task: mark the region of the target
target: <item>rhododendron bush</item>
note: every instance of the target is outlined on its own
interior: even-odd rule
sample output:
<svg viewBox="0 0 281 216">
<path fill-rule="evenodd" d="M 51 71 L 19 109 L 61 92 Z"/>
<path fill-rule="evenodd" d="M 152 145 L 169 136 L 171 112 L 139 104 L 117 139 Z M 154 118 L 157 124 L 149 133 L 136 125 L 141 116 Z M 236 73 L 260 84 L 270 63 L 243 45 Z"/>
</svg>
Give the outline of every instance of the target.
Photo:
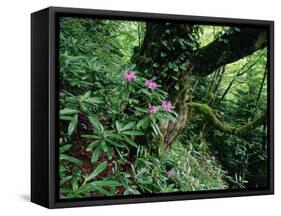
<svg viewBox="0 0 281 216">
<path fill-rule="evenodd" d="M 246 28 L 168 23 L 124 21 L 66 17 L 60 20 L 59 57 L 59 93 L 60 121 L 59 126 L 60 164 L 59 168 L 60 184 L 60 198 L 75 198 L 134 195 L 152 193 L 180 192 L 253 188 L 267 186 L 267 144 L 265 140 L 267 129 L 266 117 L 267 85 L 267 71 L 266 67 L 267 51 L 266 44 L 260 36 L 261 30 Z M 259 38 L 259 47 L 252 48 L 248 36 Z M 244 41 L 244 47 L 237 51 L 237 37 Z"/>
</svg>

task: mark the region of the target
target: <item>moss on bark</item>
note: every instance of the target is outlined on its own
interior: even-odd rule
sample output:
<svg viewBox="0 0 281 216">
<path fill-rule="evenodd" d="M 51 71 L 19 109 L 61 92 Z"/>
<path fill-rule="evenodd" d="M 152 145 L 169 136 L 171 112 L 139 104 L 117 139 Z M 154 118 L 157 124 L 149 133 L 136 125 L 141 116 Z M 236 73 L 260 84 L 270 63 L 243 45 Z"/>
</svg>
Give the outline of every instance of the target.
<svg viewBox="0 0 281 216">
<path fill-rule="evenodd" d="M 254 120 L 244 125 L 239 127 L 233 126 L 227 123 L 225 123 L 218 119 L 213 109 L 206 104 L 204 104 L 192 102 L 192 103 L 187 104 L 196 112 L 202 114 L 209 123 L 221 131 L 225 133 L 232 134 L 239 136 L 244 136 L 252 130 L 259 126 L 260 126 L 266 121 L 267 117 L 266 112 Z"/>
</svg>

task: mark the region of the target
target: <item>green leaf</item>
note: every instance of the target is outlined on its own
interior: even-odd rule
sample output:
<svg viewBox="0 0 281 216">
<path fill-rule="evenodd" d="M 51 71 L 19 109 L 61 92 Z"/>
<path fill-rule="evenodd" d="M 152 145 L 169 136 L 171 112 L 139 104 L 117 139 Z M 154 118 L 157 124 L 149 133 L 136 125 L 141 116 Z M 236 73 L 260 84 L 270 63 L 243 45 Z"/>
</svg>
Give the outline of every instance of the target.
<svg viewBox="0 0 281 216">
<path fill-rule="evenodd" d="M 156 124 L 152 122 L 151 121 L 151 126 L 155 134 L 158 135 L 162 136 L 162 134 L 157 124 Z"/>
<path fill-rule="evenodd" d="M 107 146 L 105 142 L 103 141 L 101 141 L 100 143 L 101 149 L 104 151 L 102 152 L 107 152 Z"/>
<path fill-rule="evenodd" d="M 167 41 L 163 40 L 162 43 L 166 48 L 168 45 Z"/>
<path fill-rule="evenodd" d="M 107 195 L 112 195 L 109 191 L 105 192 L 105 189 L 101 188 L 104 187 L 114 188 L 121 185 L 119 182 L 111 180 L 101 180 L 103 181 L 98 181 L 90 182 L 84 185 L 79 188 L 78 193 L 85 193 L 93 191 L 98 191 Z"/>
<path fill-rule="evenodd" d="M 157 124 L 154 124 L 157 131 L 160 136 L 162 136 L 161 130 L 160 129 Z"/>
<path fill-rule="evenodd" d="M 66 115 L 75 114 L 79 112 L 76 110 L 71 109 L 67 108 L 66 108 L 62 110 L 60 110 L 60 115 Z"/>
<path fill-rule="evenodd" d="M 87 146 L 87 151 L 91 151 L 93 148 L 94 147 L 99 144 L 100 140 L 96 140 L 92 142 Z"/>
<path fill-rule="evenodd" d="M 134 70 L 136 66 L 136 64 L 131 64 L 130 66 L 130 70 Z"/>
<path fill-rule="evenodd" d="M 159 66 L 156 62 L 155 64 L 154 62 L 153 67 L 158 67 Z"/>
<path fill-rule="evenodd" d="M 174 71 L 178 72 L 179 71 L 179 67 L 175 64 L 172 65 Z"/>
<path fill-rule="evenodd" d="M 166 57 L 168 55 L 166 53 L 162 52 L 160 53 L 161 57 Z"/>
<path fill-rule="evenodd" d="M 133 128 L 136 124 L 135 122 L 131 122 L 129 123 L 122 128 L 122 131 L 125 131 Z"/>
<path fill-rule="evenodd" d="M 147 110 L 145 109 L 141 109 L 143 108 L 136 107 L 135 110 L 140 113 L 147 113 Z"/>
<path fill-rule="evenodd" d="M 144 133 L 140 131 L 123 131 L 122 134 L 128 135 L 139 136 L 144 135 Z"/>
<path fill-rule="evenodd" d="M 78 118 L 78 114 L 75 114 L 69 124 L 68 129 L 68 135 L 71 136 L 76 128 L 77 126 Z"/>
<path fill-rule="evenodd" d="M 111 180 L 103 180 L 99 181 L 95 181 L 87 184 L 89 185 L 96 186 L 100 186 L 113 187 L 117 187 L 121 185 L 119 182 Z"/>
<path fill-rule="evenodd" d="M 95 163 L 99 158 L 100 154 L 100 146 L 97 146 L 96 150 L 93 152 L 91 160 L 91 163 Z"/>
<path fill-rule="evenodd" d="M 72 120 L 72 117 L 70 116 L 62 116 L 60 115 L 59 119 L 61 120 L 65 120 L 70 121 Z"/>
<path fill-rule="evenodd" d="M 115 149 L 117 150 L 117 148 L 125 148 L 127 149 L 127 146 L 122 144 L 116 143 L 118 142 L 109 141 L 109 144 L 110 142 L 113 146 L 118 147 Z"/>
<path fill-rule="evenodd" d="M 71 183 L 73 192 L 76 192 L 77 191 L 79 187 L 78 182 L 78 177 L 76 176 L 75 175 L 72 179 Z"/>
<path fill-rule="evenodd" d="M 108 159 L 111 160 L 112 158 L 112 148 L 108 145 L 107 144 L 107 149 Z"/>
<path fill-rule="evenodd" d="M 120 157 L 120 159 L 124 160 L 124 156 L 123 155 L 119 150 L 118 148 L 115 148 L 116 151 Z"/>
<path fill-rule="evenodd" d="M 97 191 L 107 196 L 112 196 L 115 194 L 112 192 L 110 192 L 101 187 L 102 186 L 91 184 L 93 183 L 88 183 L 84 185 L 79 188 L 78 193 L 86 193 L 90 192 Z"/>
<path fill-rule="evenodd" d="M 61 163 L 59 167 L 59 172 L 63 172 L 67 170 Z"/>
<path fill-rule="evenodd" d="M 72 189 L 70 188 L 60 188 L 60 193 L 71 193 L 72 191 Z"/>
<path fill-rule="evenodd" d="M 65 145 L 61 147 L 60 148 L 60 153 L 63 153 L 71 148 L 72 145 L 70 144 L 66 144 L 68 145 Z"/>
<path fill-rule="evenodd" d="M 65 184 L 65 183 L 70 181 L 73 177 L 72 174 L 71 176 L 67 176 L 67 177 L 61 179 L 60 184 Z"/>
<path fill-rule="evenodd" d="M 87 181 L 88 181 L 94 178 L 98 175 L 103 171 L 106 169 L 107 165 L 107 161 L 103 161 L 105 162 L 100 163 L 92 173 L 87 177 Z"/>
<path fill-rule="evenodd" d="M 121 130 L 121 129 L 120 125 L 118 121 L 116 121 L 116 128 L 118 132 L 119 134 Z"/>
<path fill-rule="evenodd" d="M 122 138 L 121 134 L 117 134 L 117 133 L 113 131 L 107 130 L 107 132 L 106 130 L 104 134 L 106 138 L 112 138 L 121 139 Z"/>
<path fill-rule="evenodd" d="M 127 137 L 125 137 L 124 140 L 129 144 L 137 148 L 138 147 L 137 144 Z"/>
<path fill-rule="evenodd" d="M 186 70 L 186 64 L 181 64 L 180 67 L 181 70 Z"/>
<path fill-rule="evenodd" d="M 141 128 L 145 129 L 147 126 L 148 121 L 148 117 L 146 117 L 142 119 L 137 123 L 136 128 L 139 128 L 137 129 Z"/>
<path fill-rule="evenodd" d="M 91 96 L 91 91 L 87 91 L 82 97 L 82 100 L 86 100 L 84 99 L 89 98 L 90 94 Z"/>
<path fill-rule="evenodd" d="M 93 186 L 93 190 L 94 189 L 103 194 L 107 196 L 111 196 L 115 195 L 114 192 L 110 192 L 99 186 Z"/>
<path fill-rule="evenodd" d="M 89 134 L 84 134 L 80 136 L 84 137 L 82 138 L 87 138 L 96 139 L 100 139 L 100 137 L 95 135 Z"/>
<path fill-rule="evenodd" d="M 93 98 L 88 98 L 86 101 L 94 105 L 96 104 L 100 104 L 103 103 L 103 99 L 100 97 L 91 97 Z"/>
<path fill-rule="evenodd" d="M 123 144 L 122 140 L 123 142 L 123 138 L 121 139 L 120 140 L 120 141 L 115 141 L 108 139 L 107 138 L 107 142 L 114 146 L 118 148 L 124 148 L 128 149 L 129 148 L 125 145 Z M 120 143 L 117 143 L 121 141 L 122 143 L 122 145 L 121 143 L 119 144 Z"/>
<path fill-rule="evenodd" d="M 60 160 L 65 160 L 71 162 L 75 164 L 82 164 L 82 160 L 81 162 L 80 160 L 75 158 L 76 157 L 69 156 L 65 154 L 60 154 Z"/>
<path fill-rule="evenodd" d="M 96 130 L 101 133 L 105 132 L 104 131 L 103 125 L 102 125 L 94 114 L 90 113 L 88 113 L 88 117 L 90 121 L 94 128 L 94 130 Z"/>
</svg>

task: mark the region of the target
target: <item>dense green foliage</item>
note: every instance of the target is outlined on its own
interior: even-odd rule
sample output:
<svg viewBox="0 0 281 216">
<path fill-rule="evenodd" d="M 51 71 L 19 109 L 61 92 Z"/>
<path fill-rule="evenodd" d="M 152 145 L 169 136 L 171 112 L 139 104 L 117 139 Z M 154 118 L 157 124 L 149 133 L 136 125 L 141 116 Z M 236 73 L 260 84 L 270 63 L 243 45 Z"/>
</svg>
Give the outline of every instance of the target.
<svg viewBox="0 0 281 216">
<path fill-rule="evenodd" d="M 145 41 L 146 26 L 143 22 L 72 18 L 68 17 L 60 20 L 60 96 L 60 198 L 93 197 L 148 193 L 179 192 L 236 188 L 251 188 L 267 186 L 267 126 L 265 121 L 249 129 L 243 129 L 243 135 L 232 133 L 224 128 L 238 128 L 252 122 L 266 111 L 267 101 L 267 89 L 266 66 L 267 52 L 266 48 L 224 66 L 205 77 L 188 76 L 188 86 L 184 87 L 177 83 L 182 70 L 186 70 L 184 58 L 195 50 L 205 46 L 223 35 L 238 32 L 239 28 L 204 26 L 192 26 L 187 33 L 174 38 L 162 37 L 163 50 L 155 58 L 170 59 L 162 61 L 162 66 L 155 59 L 151 59 L 147 68 L 138 52 Z M 184 98 L 189 108 L 188 115 L 180 134 L 168 145 L 163 144 L 167 131 L 163 130 L 163 123 L 179 121 L 178 107 L 174 106 L 178 99 L 176 95 L 182 88 L 190 93 Z M 170 70 L 174 72 L 170 78 L 173 89 L 168 88 L 161 75 Z M 176 49 L 186 53 L 180 59 L 176 59 L 177 55 L 172 56 L 173 51 L 172 46 L 180 46 Z M 206 110 L 198 113 L 192 102 L 203 104 Z M 178 34 L 168 27 L 167 34 Z M 158 77 L 151 68 L 161 70 Z M 206 113 L 214 118 L 207 118 Z M 213 119 L 219 122 L 215 125 Z"/>
</svg>

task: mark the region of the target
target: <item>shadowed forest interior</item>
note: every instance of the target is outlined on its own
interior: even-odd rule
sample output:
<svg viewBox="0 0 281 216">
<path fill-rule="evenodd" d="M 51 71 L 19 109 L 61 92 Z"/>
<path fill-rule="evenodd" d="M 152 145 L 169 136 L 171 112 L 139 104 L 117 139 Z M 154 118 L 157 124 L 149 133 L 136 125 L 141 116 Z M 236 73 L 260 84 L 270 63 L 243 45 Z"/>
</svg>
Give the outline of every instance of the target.
<svg viewBox="0 0 281 216">
<path fill-rule="evenodd" d="M 241 190 L 268 187 L 267 96 L 268 69 L 267 64 L 267 29 L 249 26 L 230 26 L 204 25 L 161 21 L 134 21 L 68 17 L 61 17 L 59 37 L 59 104 L 60 108 L 59 115 L 59 157 L 60 199 L 179 192 L 234 189 Z"/>
</svg>

